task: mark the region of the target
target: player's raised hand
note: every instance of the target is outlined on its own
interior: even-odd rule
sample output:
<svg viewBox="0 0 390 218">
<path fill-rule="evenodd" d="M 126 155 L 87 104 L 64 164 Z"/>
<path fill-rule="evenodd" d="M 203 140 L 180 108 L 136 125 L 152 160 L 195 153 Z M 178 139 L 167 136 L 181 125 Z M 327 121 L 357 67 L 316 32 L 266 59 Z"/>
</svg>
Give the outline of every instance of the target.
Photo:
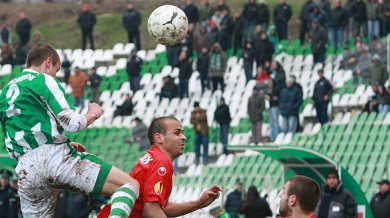
<svg viewBox="0 0 390 218">
<path fill-rule="evenodd" d="M 86 147 L 79 143 L 75 142 L 71 142 L 70 145 L 75 148 L 78 152 L 86 152 Z"/>
<path fill-rule="evenodd" d="M 86 113 L 90 113 L 96 115 L 96 119 L 97 119 L 101 116 L 104 111 L 97 103 L 93 102 L 94 103 L 90 103 L 88 106 L 88 112 Z"/>
<path fill-rule="evenodd" d="M 209 205 L 217 199 L 218 199 L 222 190 L 219 186 L 215 185 L 212 186 L 203 192 L 201 196 L 198 200 L 199 206 L 203 208 L 203 207 L 207 207 Z"/>
</svg>

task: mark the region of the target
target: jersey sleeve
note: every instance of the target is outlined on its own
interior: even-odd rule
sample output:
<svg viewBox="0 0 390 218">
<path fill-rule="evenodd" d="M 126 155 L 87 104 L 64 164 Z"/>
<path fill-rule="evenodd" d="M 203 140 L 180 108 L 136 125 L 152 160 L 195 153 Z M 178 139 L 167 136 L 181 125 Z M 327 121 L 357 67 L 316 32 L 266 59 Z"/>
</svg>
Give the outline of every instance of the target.
<svg viewBox="0 0 390 218">
<path fill-rule="evenodd" d="M 48 75 L 43 74 L 46 88 L 44 89 L 43 90 L 43 96 L 42 96 L 46 102 L 48 104 L 55 115 L 58 115 L 61 111 L 69 109 L 74 110 L 75 108 L 71 101 L 70 101 L 65 93 L 65 91 L 61 85 L 60 84 L 58 80 Z"/>
<path fill-rule="evenodd" d="M 170 169 L 169 162 L 165 161 L 157 160 L 150 169 L 147 176 L 145 181 L 144 192 L 144 197 L 143 202 L 158 202 L 163 208 L 167 204 L 166 200 L 168 199 L 170 194 L 169 190 L 172 185 L 172 175 L 167 170 Z"/>
</svg>

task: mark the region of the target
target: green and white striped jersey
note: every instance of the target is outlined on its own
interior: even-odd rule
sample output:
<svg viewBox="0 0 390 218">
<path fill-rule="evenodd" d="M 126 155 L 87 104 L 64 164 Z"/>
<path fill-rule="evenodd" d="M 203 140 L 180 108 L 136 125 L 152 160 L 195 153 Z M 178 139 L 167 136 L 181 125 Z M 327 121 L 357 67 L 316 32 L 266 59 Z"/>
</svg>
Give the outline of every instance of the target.
<svg viewBox="0 0 390 218">
<path fill-rule="evenodd" d="M 57 79 L 51 76 L 27 69 L 26 68 L 21 75 L 12 80 L 5 86 L 0 95 L 0 119 L 7 149 L 11 157 L 16 159 L 27 152 L 38 147 L 43 144 L 59 144 L 68 142 L 68 138 L 64 134 L 64 130 L 60 124 L 67 121 L 58 119 L 57 115 L 64 110 L 75 110 L 74 106 L 67 97 L 64 90 Z"/>
</svg>

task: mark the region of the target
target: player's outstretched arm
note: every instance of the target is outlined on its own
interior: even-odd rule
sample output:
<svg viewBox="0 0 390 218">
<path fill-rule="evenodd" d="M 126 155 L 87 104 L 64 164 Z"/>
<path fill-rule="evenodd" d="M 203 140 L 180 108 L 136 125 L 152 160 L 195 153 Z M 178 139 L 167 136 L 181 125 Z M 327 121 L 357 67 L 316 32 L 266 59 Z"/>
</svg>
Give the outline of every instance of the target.
<svg viewBox="0 0 390 218">
<path fill-rule="evenodd" d="M 208 206 L 217 199 L 219 198 L 221 189 L 218 185 L 213 185 L 202 193 L 201 197 L 196 201 L 193 201 L 181 203 L 169 202 L 165 209 L 164 207 L 164 212 L 167 217 L 175 217 L 184 215 L 190 213 L 194 211 Z"/>
<path fill-rule="evenodd" d="M 89 126 L 91 124 L 101 116 L 104 111 L 97 103 L 90 103 L 88 106 L 88 111 L 84 116 L 86 117 L 87 121 L 87 126 Z"/>
<path fill-rule="evenodd" d="M 160 203 L 156 202 L 145 202 L 143 206 L 143 218 L 167 218 L 167 215 L 161 210 L 161 206 Z"/>
</svg>

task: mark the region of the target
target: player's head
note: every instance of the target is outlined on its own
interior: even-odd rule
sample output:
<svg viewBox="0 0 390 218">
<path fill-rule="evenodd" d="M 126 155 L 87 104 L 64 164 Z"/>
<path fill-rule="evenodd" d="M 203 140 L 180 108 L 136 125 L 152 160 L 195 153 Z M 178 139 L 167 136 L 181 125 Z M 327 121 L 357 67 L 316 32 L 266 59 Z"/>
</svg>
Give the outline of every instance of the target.
<svg viewBox="0 0 390 218">
<path fill-rule="evenodd" d="M 171 116 L 166 117 L 161 117 L 156 119 L 151 123 L 148 131 L 148 135 L 151 145 L 155 145 L 159 147 L 166 154 L 173 160 L 184 152 L 184 143 L 186 139 L 183 133 L 184 130 L 182 125 L 179 120 Z"/>
<path fill-rule="evenodd" d="M 330 169 L 327 174 L 327 185 L 328 185 L 330 189 L 332 189 L 336 188 L 339 184 L 339 175 L 337 170 L 335 169 Z"/>
<path fill-rule="evenodd" d="M 295 176 L 288 181 L 284 186 L 283 191 L 280 195 L 280 207 L 279 212 L 284 216 L 291 216 L 294 210 L 298 210 L 304 213 L 308 214 L 313 213 L 315 209 L 318 202 L 320 198 L 320 188 L 317 182 L 309 177 L 301 176 Z"/>
<path fill-rule="evenodd" d="M 56 74 L 59 70 L 61 65 L 59 56 L 55 49 L 50 45 L 46 43 L 38 43 L 37 45 L 32 48 L 28 54 L 27 61 L 27 68 L 36 67 L 42 67 L 43 72 L 40 72 L 53 76 L 57 75 Z"/>
</svg>

